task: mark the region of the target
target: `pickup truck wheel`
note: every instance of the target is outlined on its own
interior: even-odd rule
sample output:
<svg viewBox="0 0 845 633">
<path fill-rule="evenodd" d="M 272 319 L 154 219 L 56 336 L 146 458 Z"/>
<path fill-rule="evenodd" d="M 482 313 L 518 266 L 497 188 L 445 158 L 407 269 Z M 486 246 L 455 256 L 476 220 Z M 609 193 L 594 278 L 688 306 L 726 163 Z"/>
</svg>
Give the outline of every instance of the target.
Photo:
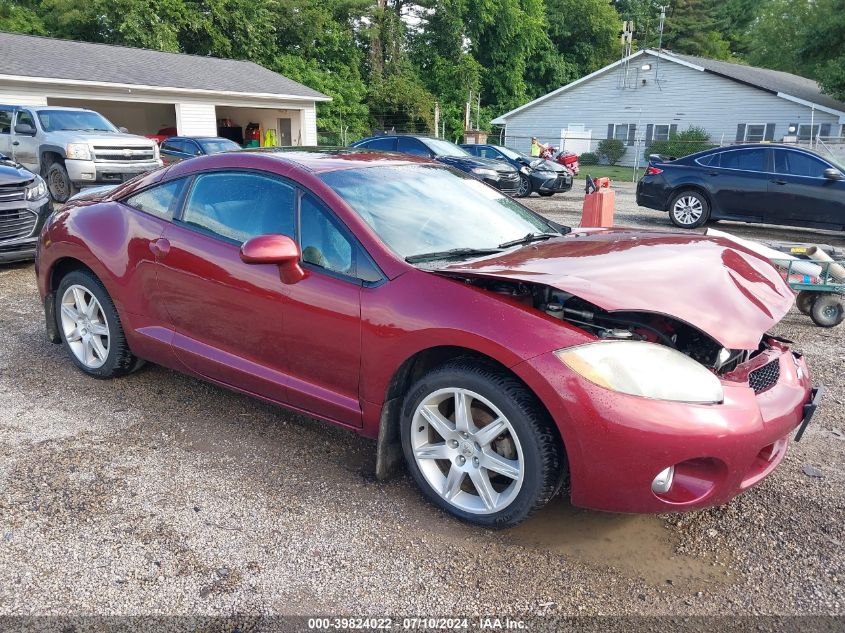
<svg viewBox="0 0 845 633">
<path fill-rule="evenodd" d="M 404 401 L 400 427 L 403 450 L 410 473 L 427 498 L 442 509 L 465 521 L 490 528 L 505 528 L 515 525 L 546 504 L 559 489 L 565 466 L 565 456 L 548 415 L 531 392 L 513 377 L 497 368 L 474 359 L 464 358 L 451 361 L 421 377 L 410 389 Z"/>
<path fill-rule="evenodd" d="M 47 171 L 47 185 L 52 198 L 57 202 L 64 203 L 77 192 L 76 188 L 71 181 L 64 165 L 58 162 L 54 162 L 49 167 Z"/>
</svg>

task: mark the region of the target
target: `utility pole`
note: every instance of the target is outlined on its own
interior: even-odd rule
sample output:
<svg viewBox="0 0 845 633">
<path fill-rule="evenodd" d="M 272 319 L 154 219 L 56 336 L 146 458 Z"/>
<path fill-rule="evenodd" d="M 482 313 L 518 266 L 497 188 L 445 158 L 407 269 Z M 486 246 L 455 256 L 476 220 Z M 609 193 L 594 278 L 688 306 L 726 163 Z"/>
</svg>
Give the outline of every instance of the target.
<svg viewBox="0 0 845 633">
<path fill-rule="evenodd" d="M 434 111 L 434 133 L 436 139 L 439 133 L 440 111 L 439 102 L 435 100 Z"/>
<path fill-rule="evenodd" d="M 475 129 L 478 130 L 480 129 L 480 100 L 481 102 L 480 91 L 477 97 L 477 109 L 476 124 Z"/>
<path fill-rule="evenodd" d="M 655 82 L 659 90 L 660 88 L 659 64 L 662 50 L 662 40 L 664 31 L 664 27 L 666 15 L 666 5 L 660 5 L 659 33 L 658 52 L 655 68 Z"/>
<path fill-rule="evenodd" d="M 470 91 L 468 100 L 465 105 L 464 130 L 470 129 L 470 111 L 472 99 L 472 91 Z"/>
</svg>

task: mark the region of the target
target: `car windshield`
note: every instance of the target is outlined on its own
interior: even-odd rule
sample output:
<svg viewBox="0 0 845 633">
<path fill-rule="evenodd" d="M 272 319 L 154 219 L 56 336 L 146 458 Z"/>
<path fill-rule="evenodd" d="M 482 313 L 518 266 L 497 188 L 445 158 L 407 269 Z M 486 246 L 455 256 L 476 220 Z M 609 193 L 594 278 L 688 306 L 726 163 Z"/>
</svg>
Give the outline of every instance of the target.
<svg viewBox="0 0 845 633">
<path fill-rule="evenodd" d="M 233 141 L 226 139 L 210 139 L 198 141 L 199 142 L 206 154 L 212 154 L 241 149 L 239 145 Z"/>
<path fill-rule="evenodd" d="M 509 148 L 501 146 L 495 146 L 500 152 L 510 159 L 515 160 L 521 158 L 530 158 L 526 156 Z"/>
<path fill-rule="evenodd" d="M 845 162 L 837 158 L 828 155 L 821 157 L 825 160 L 841 171 L 841 172 L 845 173 Z"/>
<path fill-rule="evenodd" d="M 44 131 L 51 132 L 64 130 L 85 131 L 97 131 L 115 133 L 120 131 L 104 117 L 97 112 L 89 111 L 61 110 L 45 110 L 38 112 L 38 118 Z"/>
<path fill-rule="evenodd" d="M 470 156 L 469 152 L 465 150 L 457 145 L 450 142 L 438 139 L 426 138 L 420 140 L 438 156 Z"/>
<path fill-rule="evenodd" d="M 417 257 L 429 253 L 443 253 L 465 249 L 494 251 L 502 249 L 502 244 L 536 234 L 560 234 L 553 225 L 501 193 L 469 176 L 438 166 L 383 166 L 327 172 L 320 178 L 353 208 L 389 248 L 402 258 Z"/>
</svg>

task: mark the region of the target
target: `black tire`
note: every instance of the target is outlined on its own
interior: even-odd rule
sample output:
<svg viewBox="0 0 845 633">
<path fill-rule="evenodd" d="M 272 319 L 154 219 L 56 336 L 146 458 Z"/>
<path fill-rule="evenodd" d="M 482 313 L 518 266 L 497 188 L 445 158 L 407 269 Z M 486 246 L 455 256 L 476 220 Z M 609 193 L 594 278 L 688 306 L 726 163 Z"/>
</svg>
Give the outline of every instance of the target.
<svg viewBox="0 0 845 633">
<path fill-rule="evenodd" d="M 401 439 L 406 462 L 412 476 L 426 498 L 440 508 L 464 521 L 485 527 L 500 529 L 514 526 L 548 503 L 561 487 L 566 470 L 565 454 L 551 420 L 534 395 L 520 382 L 497 367 L 474 358 L 459 358 L 431 371 L 414 383 L 404 398 L 401 419 Z M 494 404 L 508 420 L 522 449 L 524 474 L 521 487 L 509 504 L 498 511 L 487 514 L 473 513 L 453 505 L 441 496 L 426 479 L 414 457 L 411 437 L 416 409 L 428 397 L 440 389 L 460 388 L 473 391 Z"/>
<path fill-rule="evenodd" d="M 515 197 L 520 198 L 527 197 L 531 195 L 532 191 L 531 183 L 529 177 L 523 174 L 520 174 L 520 185 Z"/>
<path fill-rule="evenodd" d="M 88 375 L 100 379 L 111 379 L 131 373 L 143 366 L 144 361 L 136 357 L 129 348 L 119 316 L 109 295 L 102 283 L 93 273 L 85 270 L 74 270 L 61 279 L 55 297 L 55 311 L 58 329 L 63 346 L 73 363 L 82 371 Z M 62 299 L 67 290 L 74 285 L 80 286 L 96 298 L 100 305 L 109 330 L 109 344 L 105 362 L 97 368 L 87 367 L 72 351 L 62 324 Z"/>
<path fill-rule="evenodd" d="M 796 307 L 802 314 L 809 315 L 811 312 L 813 304 L 818 295 L 818 293 L 810 291 L 804 290 L 798 293 L 796 297 Z"/>
<path fill-rule="evenodd" d="M 71 181 L 64 165 L 60 162 L 54 162 L 47 168 L 46 180 L 51 197 L 57 202 L 64 203 L 78 191 Z"/>
<path fill-rule="evenodd" d="M 545 197 L 550 197 L 554 195 L 554 192 L 538 192 L 540 196 Z"/>
<path fill-rule="evenodd" d="M 700 227 L 707 222 L 710 216 L 711 210 L 710 204 L 707 198 L 701 192 L 691 189 L 687 189 L 679 192 L 671 199 L 668 210 L 670 219 L 675 226 L 686 229 L 692 229 Z M 694 218 L 694 214 L 700 209 L 700 215 Z"/>
<path fill-rule="evenodd" d="M 817 297 L 813 303 L 810 315 L 814 323 L 819 326 L 829 328 L 840 324 L 845 316 L 845 306 L 842 301 L 842 297 L 835 294 L 822 294 Z"/>
</svg>

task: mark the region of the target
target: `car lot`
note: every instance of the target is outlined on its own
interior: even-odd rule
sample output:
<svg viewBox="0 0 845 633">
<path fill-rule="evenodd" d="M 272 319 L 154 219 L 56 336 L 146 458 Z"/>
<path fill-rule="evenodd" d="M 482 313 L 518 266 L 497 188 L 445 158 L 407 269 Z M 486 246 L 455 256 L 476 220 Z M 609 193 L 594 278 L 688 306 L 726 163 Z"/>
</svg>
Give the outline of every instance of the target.
<svg viewBox="0 0 845 633">
<path fill-rule="evenodd" d="M 333 613 L 433 615 L 488 613 L 521 615 L 580 614 L 842 613 L 845 608 L 845 528 L 842 523 L 845 444 L 844 329 L 821 330 L 794 309 L 775 331 L 806 351 L 817 380 L 831 389 L 803 442 L 792 446 L 783 464 L 762 485 L 723 507 L 685 515 L 621 516 L 574 510 L 561 499 L 513 532 L 491 532 L 462 525 L 424 502 L 407 475 L 379 484 L 372 477 L 374 445 L 351 434 L 153 366 L 118 381 L 97 382 L 74 370 L 61 349 L 46 342 L 31 264 L 0 268 L 5 300 L 0 312 L 6 343 L 0 350 L 0 573 L 13 581 L 0 585 L 0 613 Z M 845 244 L 842 234 L 726 224 L 718 228 L 751 238 Z M 617 223 L 671 229 L 667 215 L 635 207 L 631 185 L 617 186 Z M 581 195 L 576 192 L 527 202 L 558 222 L 578 223 Z"/>
</svg>

